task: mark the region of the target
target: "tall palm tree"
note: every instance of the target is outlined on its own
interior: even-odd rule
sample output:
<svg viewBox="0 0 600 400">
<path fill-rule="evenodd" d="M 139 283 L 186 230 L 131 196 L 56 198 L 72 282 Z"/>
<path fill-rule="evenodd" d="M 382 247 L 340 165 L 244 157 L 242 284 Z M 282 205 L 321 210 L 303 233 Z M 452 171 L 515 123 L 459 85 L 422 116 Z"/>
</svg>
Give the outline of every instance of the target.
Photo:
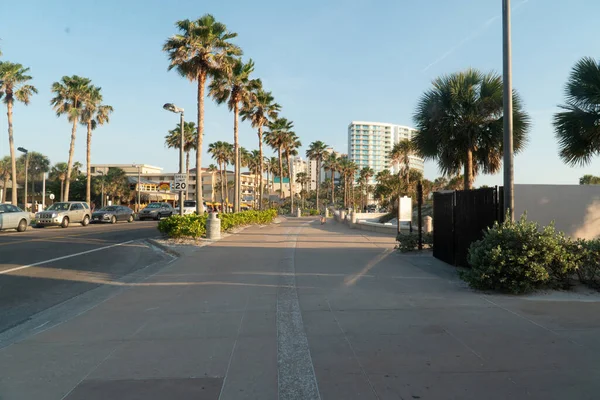
<svg viewBox="0 0 600 400">
<path fill-rule="evenodd" d="M 408 190 L 410 183 L 410 155 L 414 153 L 415 146 L 411 140 L 407 139 L 404 139 L 399 142 L 395 144 L 390 152 L 390 160 L 392 164 L 396 164 L 398 167 L 398 175 L 399 189 L 401 186 L 402 176 L 404 175 L 406 186 L 406 190 Z"/>
<path fill-rule="evenodd" d="M 352 196 L 351 192 L 354 181 L 355 175 L 358 167 L 353 161 L 349 160 L 347 156 L 340 158 L 340 173 L 344 180 L 344 206 L 349 208 L 350 200 Z"/>
<path fill-rule="evenodd" d="M 600 61 L 587 57 L 578 61 L 572 70 L 566 85 L 566 105 L 561 106 L 562 111 L 554 115 L 554 126 L 559 145 L 559 153 L 562 161 L 570 165 L 588 165 L 594 155 L 600 155 Z"/>
<path fill-rule="evenodd" d="M 190 165 L 190 152 L 196 149 L 196 145 L 197 141 L 196 138 L 197 132 L 195 122 L 184 122 L 184 151 L 186 154 L 186 174 L 189 175 Z M 179 149 L 181 144 L 181 125 L 179 122 L 176 127 L 168 132 L 168 133 L 165 137 L 165 145 L 169 148 Z"/>
<path fill-rule="evenodd" d="M 288 174 L 290 189 L 291 212 L 293 213 L 294 207 L 294 195 L 295 195 L 293 187 L 295 180 L 292 175 L 293 171 L 291 160 L 291 156 L 297 156 L 299 147 L 302 145 L 297 135 L 293 132 L 288 132 L 287 138 L 284 144 L 284 150 L 287 163 L 288 167 Z"/>
<path fill-rule="evenodd" d="M 302 208 L 305 208 L 305 199 L 304 195 L 306 192 L 305 187 L 309 180 L 308 174 L 305 172 L 299 172 L 296 176 L 296 183 L 300 184 L 301 186 L 301 193 L 300 191 L 302 203 Z"/>
<path fill-rule="evenodd" d="M 365 188 L 368 188 L 369 180 L 374 174 L 374 170 L 370 167 L 366 166 L 361 169 L 359 175 L 360 175 L 361 187 L 361 206 L 366 206 L 365 201 L 363 197 L 364 191 L 365 193 Z M 367 197 L 368 199 L 368 193 L 366 193 Z"/>
<path fill-rule="evenodd" d="M 0 198 L 0 203 L 4 203 L 6 200 L 6 194 L 7 190 L 8 182 L 11 176 L 11 170 L 12 172 L 11 163 L 11 156 L 4 156 L 0 161 L 0 177 L 2 180 L 3 185 L 2 186 L 2 195 Z"/>
<path fill-rule="evenodd" d="M 317 210 L 321 209 L 320 208 L 319 195 L 319 190 L 321 183 L 321 169 L 323 160 L 327 153 L 327 146 L 324 142 L 320 141 L 315 141 L 310 144 L 306 152 L 306 156 L 311 160 L 315 160 L 317 164 L 317 173 L 316 196 Z"/>
<path fill-rule="evenodd" d="M 335 199 L 334 195 L 335 189 L 335 175 L 339 170 L 340 158 L 336 152 L 331 152 L 333 153 L 328 154 L 324 161 L 324 169 L 330 171 L 331 175 L 331 203 L 335 205 Z"/>
<path fill-rule="evenodd" d="M 109 122 L 109 116 L 113 111 L 113 107 L 109 105 L 103 105 L 102 102 L 103 99 L 100 87 L 90 86 L 90 91 L 89 95 L 84 101 L 84 107 L 81 116 L 81 124 L 87 127 L 86 165 L 86 174 L 87 178 L 86 187 L 86 202 L 91 204 L 91 149 L 92 131 L 96 129 L 97 127 Z"/>
<path fill-rule="evenodd" d="M 230 58 L 226 68 L 220 71 L 215 77 L 209 86 L 209 93 L 215 100 L 219 104 L 227 103 L 229 110 L 233 112 L 234 118 L 234 168 L 235 176 L 234 180 L 235 184 L 234 196 L 235 212 L 240 212 L 240 180 L 239 175 L 241 171 L 239 148 L 239 110 L 248 107 L 254 95 L 254 91 L 262 85 L 259 79 L 251 79 L 250 76 L 254 70 L 254 62 L 250 59 L 246 64 L 240 58 Z"/>
<path fill-rule="evenodd" d="M 293 127 L 293 123 L 285 118 L 278 118 L 268 124 L 269 131 L 265 132 L 265 143 L 278 152 L 278 171 L 280 179 L 280 198 L 283 198 L 283 169 L 282 154 L 289 137 L 289 133 L 292 132 Z"/>
<path fill-rule="evenodd" d="M 60 196 L 60 201 L 64 201 L 64 185 L 67 178 L 67 163 L 63 162 L 59 162 L 54 165 L 51 169 L 49 175 L 49 179 L 55 181 L 60 181 L 60 187 L 61 191 Z"/>
<path fill-rule="evenodd" d="M 11 199 L 12 204 L 17 205 L 17 173 L 16 158 L 14 144 L 13 121 L 13 109 L 15 100 L 28 106 L 32 95 L 37 93 L 37 89 L 33 86 L 27 83 L 33 78 L 28 75 L 29 69 L 24 67 L 20 64 L 5 62 L 0 62 L 0 100 L 2 97 L 7 108 L 8 130 L 8 134 L 11 163 L 11 178 L 12 182 Z"/>
<path fill-rule="evenodd" d="M 503 130 L 503 85 L 501 77 L 494 73 L 485 74 L 473 69 L 437 78 L 433 83 L 433 88 L 427 91 L 420 99 L 414 118 L 418 131 L 413 138 L 418 154 L 426 159 L 437 160 L 439 168 L 444 175 L 455 175 L 464 169 L 464 189 L 471 189 L 477 173 L 495 173 L 500 169 L 502 158 Z M 530 126 L 530 119 L 523 109 L 519 94 L 513 90 L 513 126 L 514 149 L 517 153 L 525 147 Z"/>
<path fill-rule="evenodd" d="M 250 102 L 241 112 L 242 120 L 250 120 L 253 127 L 257 129 L 259 145 L 260 161 L 258 173 L 260 177 L 260 186 L 259 191 L 260 195 L 259 202 L 259 209 L 262 209 L 262 196 L 264 192 L 263 181 L 263 138 L 263 127 L 271 121 L 276 119 L 281 108 L 279 104 L 275 103 L 271 92 L 264 91 L 262 87 L 257 89 L 252 97 Z"/>
<path fill-rule="evenodd" d="M 75 75 L 71 76 L 63 76 L 60 82 L 54 82 L 51 89 L 55 96 L 51 100 L 51 104 L 58 117 L 64 114 L 67 115 L 68 121 L 72 123 L 71 139 L 67 164 L 67 176 L 71 175 L 72 169 L 77 129 L 77 125 L 82 119 L 84 106 L 93 92 L 90 79 Z M 70 180 L 66 180 L 64 192 L 64 201 L 68 201 L 69 197 Z"/>
<path fill-rule="evenodd" d="M 164 43 L 163 50 L 168 53 L 170 62 L 169 70 L 175 68 L 180 75 L 193 82 L 197 82 L 197 117 L 196 154 L 196 175 L 197 182 L 202 182 L 201 173 L 201 167 L 202 143 L 204 131 L 204 109 L 205 89 L 207 80 L 220 70 L 224 69 L 228 58 L 235 55 L 241 55 L 241 50 L 229 41 L 238 35 L 228 31 L 225 25 L 216 21 L 212 15 L 206 14 L 197 20 L 191 21 L 187 19 L 176 22 L 176 26 L 180 33 L 172 36 Z M 200 216 L 202 210 L 202 185 L 196 185 L 197 212 Z"/>
<path fill-rule="evenodd" d="M 215 184 L 215 175 L 218 171 L 219 173 L 219 168 L 214 164 L 210 164 L 207 170 L 211 175 L 211 202 L 215 203 L 215 190 L 214 192 Z"/>
</svg>

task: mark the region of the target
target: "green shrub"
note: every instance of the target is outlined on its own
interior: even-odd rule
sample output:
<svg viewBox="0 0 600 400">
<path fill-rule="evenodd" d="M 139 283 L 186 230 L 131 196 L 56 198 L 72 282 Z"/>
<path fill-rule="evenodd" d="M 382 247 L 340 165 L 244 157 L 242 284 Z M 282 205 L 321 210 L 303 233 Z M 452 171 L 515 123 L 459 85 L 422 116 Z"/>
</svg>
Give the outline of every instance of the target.
<svg viewBox="0 0 600 400">
<path fill-rule="evenodd" d="M 402 253 L 413 251 L 418 249 L 418 233 L 401 233 L 396 236 L 396 241 L 399 242 L 398 248 Z M 429 248 L 429 249 L 433 248 L 433 237 L 432 233 L 422 233 L 423 248 L 425 249 Z"/>
<path fill-rule="evenodd" d="M 580 239 L 572 243 L 572 250 L 577 256 L 578 267 L 577 272 L 580 281 L 585 284 L 596 289 L 600 289 L 600 239 L 590 240 L 584 240 Z"/>
<path fill-rule="evenodd" d="M 550 286 L 566 286 L 577 267 L 577 260 L 569 251 L 570 241 L 561 233 L 557 233 L 553 225 L 548 226 L 540 231 L 538 224 L 527 221 L 524 215 L 519 221 L 515 222 L 508 220 L 501 224 L 497 223 L 486 231 L 482 240 L 473 243 L 469 250 L 468 259 L 471 269 L 460 273 L 461 277 L 473 288 L 484 290 L 495 290 L 513 293 L 524 293 Z"/>
<path fill-rule="evenodd" d="M 180 238 L 184 237 L 193 238 L 199 238 L 206 235 L 206 227 L 207 215 L 200 215 L 193 214 L 184 216 L 174 215 L 160 221 L 158 225 L 158 230 L 165 235 L 171 238 Z M 218 214 L 221 221 L 221 231 L 228 231 L 236 227 L 257 224 L 267 224 L 271 223 L 277 215 L 277 211 L 273 209 L 263 211 L 248 211 L 231 214 Z"/>
</svg>

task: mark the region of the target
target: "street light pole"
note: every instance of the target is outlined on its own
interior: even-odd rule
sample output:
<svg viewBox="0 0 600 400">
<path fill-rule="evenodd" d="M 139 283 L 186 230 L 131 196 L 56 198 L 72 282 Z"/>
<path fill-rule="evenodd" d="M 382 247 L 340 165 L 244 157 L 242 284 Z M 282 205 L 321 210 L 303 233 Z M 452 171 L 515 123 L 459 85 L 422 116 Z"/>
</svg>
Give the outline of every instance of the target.
<svg viewBox="0 0 600 400">
<path fill-rule="evenodd" d="M 140 165 L 136 165 L 137 167 L 138 175 L 137 194 L 137 205 L 136 207 L 137 209 L 138 214 L 140 210 L 141 198 L 141 192 L 140 194 L 141 188 L 141 174 Z"/>
<path fill-rule="evenodd" d="M 101 208 L 104 208 L 105 199 L 104 190 L 104 178 L 105 176 L 104 171 L 102 171 L 98 170 L 98 173 L 102 175 L 101 182 Z"/>
<path fill-rule="evenodd" d="M 504 156 L 504 208 L 503 212 L 508 213 L 508 217 L 512 222 L 514 219 L 514 176 L 513 153 L 513 113 L 512 90 L 512 68 L 511 39 L 510 0 L 503 0 L 503 85 L 504 89 L 503 98 L 504 102 L 503 107 L 504 136 L 503 140 Z"/>
<path fill-rule="evenodd" d="M 29 155 L 29 151 L 26 149 L 22 147 L 18 147 L 18 149 L 17 150 L 25 154 L 25 174 L 24 195 L 24 209 L 27 210 L 27 201 L 28 193 L 27 189 L 28 183 L 28 173 Z M 12 184 L 15 185 L 15 183 Z"/>
<path fill-rule="evenodd" d="M 184 131 L 184 110 L 180 108 L 180 134 L 181 138 L 180 142 L 179 167 L 179 173 L 182 174 L 185 172 L 184 161 L 184 148 L 185 144 Z M 179 212 L 180 216 L 184 216 L 184 203 L 185 191 L 180 189 L 179 196 Z M 203 184 L 197 180 L 196 185 L 201 184 L 199 185 Z M 189 176 L 187 181 L 186 188 L 189 183 Z M 196 176 L 199 176 L 198 171 L 196 171 Z"/>
</svg>

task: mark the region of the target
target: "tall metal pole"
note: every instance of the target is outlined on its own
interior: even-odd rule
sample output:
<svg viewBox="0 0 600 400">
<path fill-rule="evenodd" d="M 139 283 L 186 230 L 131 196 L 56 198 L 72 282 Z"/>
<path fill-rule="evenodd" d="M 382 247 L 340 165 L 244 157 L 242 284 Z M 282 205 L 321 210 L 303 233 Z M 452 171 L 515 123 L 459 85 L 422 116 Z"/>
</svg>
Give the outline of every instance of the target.
<svg viewBox="0 0 600 400">
<path fill-rule="evenodd" d="M 43 180 L 42 185 L 42 210 L 45 210 L 46 189 L 46 172 L 43 172 L 42 177 Z"/>
<path fill-rule="evenodd" d="M 141 192 L 140 194 L 141 188 L 141 172 L 140 165 L 137 165 L 138 175 L 137 194 L 137 211 L 139 214 L 141 202 Z"/>
<path fill-rule="evenodd" d="M 25 177 L 24 194 L 24 209 L 27 210 L 27 204 L 28 190 L 27 185 L 28 187 L 28 174 L 29 156 L 29 152 L 26 153 L 25 173 Z"/>
<path fill-rule="evenodd" d="M 179 173 L 182 174 L 185 172 L 184 161 L 184 148 L 185 144 L 184 131 L 184 113 L 182 110 L 180 113 L 180 134 L 181 138 L 180 143 L 179 165 L 180 163 L 179 169 Z M 179 196 L 179 215 L 182 216 L 184 215 L 184 201 L 185 191 L 180 189 Z M 197 181 L 195 185 L 201 185 L 203 183 Z M 196 176 L 200 175 L 197 170 Z M 202 190 L 202 185 L 200 189 Z"/>
<path fill-rule="evenodd" d="M 511 31 L 510 10 L 510 0 L 503 0 L 503 66 L 504 104 L 503 108 L 504 138 L 503 142 L 504 152 L 504 208 L 503 212 L 508 212 L 508 217 L 512 222 L 514 219 L 514 176 L 513 153 L 513 113 L 512 90 Z"/>
<path fill-rule="evenodd" d="M 104 190 L 104 171 L 99 171 L 98 169 L 98 173 L 102 175 L 101 182 L 101 208 L 104 208 L 105 199 Z"/>
</svg>

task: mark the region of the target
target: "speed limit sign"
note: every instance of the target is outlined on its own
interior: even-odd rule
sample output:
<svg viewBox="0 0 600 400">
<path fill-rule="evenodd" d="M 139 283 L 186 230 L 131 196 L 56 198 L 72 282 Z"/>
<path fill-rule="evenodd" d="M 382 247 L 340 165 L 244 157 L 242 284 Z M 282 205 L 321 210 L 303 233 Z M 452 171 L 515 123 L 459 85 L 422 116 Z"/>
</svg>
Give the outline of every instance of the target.
<svg viewBox="0 0 600 400">
<path fill-rule="evenodd" d="M 186 190 L 187 186 L 187 174 L 175 174 L 174 177 L 174 182 L 173 189 L 179 191 L 181 191 Z"/>
</svg>

